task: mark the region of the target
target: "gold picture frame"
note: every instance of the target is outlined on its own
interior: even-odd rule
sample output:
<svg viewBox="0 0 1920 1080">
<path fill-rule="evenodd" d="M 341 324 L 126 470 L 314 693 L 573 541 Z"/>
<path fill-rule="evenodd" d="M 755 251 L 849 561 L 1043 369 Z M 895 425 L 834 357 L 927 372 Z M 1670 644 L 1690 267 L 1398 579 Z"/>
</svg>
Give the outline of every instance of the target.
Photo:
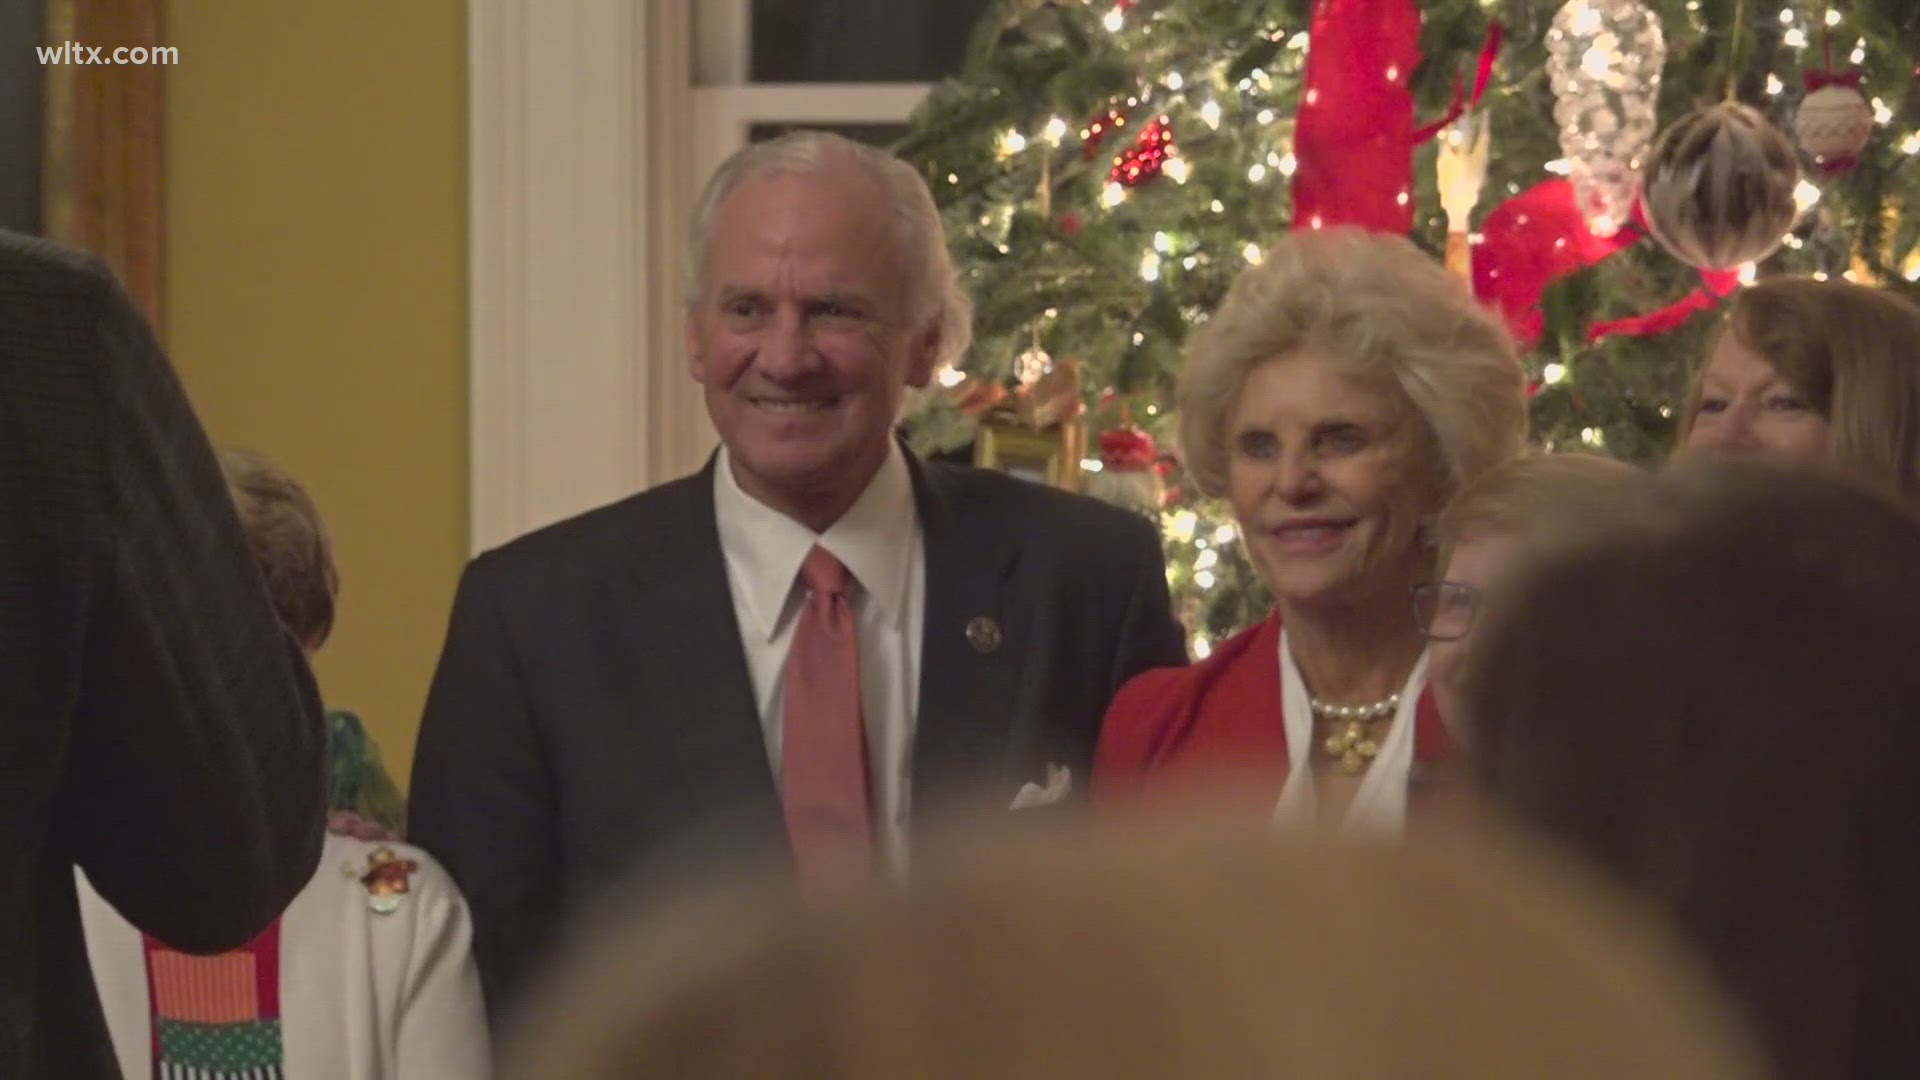
<svg viewBox="0 0 1920 1080">
<path fill-rule="evenodd" d="M 1078 490 L 1081 477 L 1080 465 L 1084 444 L 1084 428 L 1077 422 L 1067 422 L 1041 429 L 1005 421 L 984 421 L 979 424 L 975 445 L 975 463 L 978 467 L 997 470 L 1025 479 L 1069 490 Z"/>
</svg>

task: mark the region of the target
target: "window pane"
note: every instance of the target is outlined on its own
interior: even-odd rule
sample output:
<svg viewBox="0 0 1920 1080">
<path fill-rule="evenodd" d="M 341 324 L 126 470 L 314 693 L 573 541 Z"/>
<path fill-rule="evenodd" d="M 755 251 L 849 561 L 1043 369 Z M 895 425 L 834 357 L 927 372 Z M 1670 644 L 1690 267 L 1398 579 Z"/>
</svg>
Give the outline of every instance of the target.
<svg viewBox="0 0 1920 1080">
<path fill-rule="evenodd" d="M 974 26 L 992 0 L 752 0 L 750 79 L 755 82 L 933 82 L 957 74 Z"/>
<path fill-rule="evenodd" d="M 865 144 L 885 148 L 906 134 L 909 125 L 902 123 L 839 123 L 817 122 L 794 123 L 782 122 L 757 122 L 749 125 L 749 142 L 760 142 L 769 140 L 797 128 L 830 131 Z"/>
</svg>

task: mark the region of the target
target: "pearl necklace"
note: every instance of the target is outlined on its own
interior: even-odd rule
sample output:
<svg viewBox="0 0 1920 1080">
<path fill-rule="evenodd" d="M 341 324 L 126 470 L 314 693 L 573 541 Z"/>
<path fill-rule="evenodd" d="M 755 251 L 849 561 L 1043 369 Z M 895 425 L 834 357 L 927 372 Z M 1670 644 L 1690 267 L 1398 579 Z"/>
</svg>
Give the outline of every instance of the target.
<svg viewBox="0 0 1920 1080">
<path fill-rule="evenodd" d="M 1379 754 L 1380 746 L 1369 730 L 1371 724 L 1396 712 L 1400 704 L 1400 695 L 1396 693 L 1380 701 L 1367 705 L 1348 706 L 1326 702 L 1316 697 L 1309 697 L 1310 708 L 1315 716 L 1333 721 L 1338 728 L 1327 737 L 1323 745 L 1328 754 L 1338 759 L 1343 770 L 1350 775 L 1360 773 Z"/>
</svg>

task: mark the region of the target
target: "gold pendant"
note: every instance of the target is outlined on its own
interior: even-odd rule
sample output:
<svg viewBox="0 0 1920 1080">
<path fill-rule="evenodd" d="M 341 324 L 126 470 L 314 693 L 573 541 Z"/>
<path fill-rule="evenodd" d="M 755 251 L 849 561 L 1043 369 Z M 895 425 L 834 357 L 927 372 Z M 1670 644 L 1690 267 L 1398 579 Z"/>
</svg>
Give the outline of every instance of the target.
<svg viewBox="0 0 1920 1080">
<path fill-rule="evenodd" d="M 1337 759 L 1343 771 L 1349 774 L 1361 773 L 1378 754 L 1379 746 L 1377 741 L 1369 735 L 1367 720 L 1360 718 L 1350 718 L 1339 722 L 1339 727 L 1325 737 L 1322 746 L 1328 756 Z"/>
<path fill-rule="evenodd" d="M 1336 738 L 1328 740 L 1329 753 L 1339 758 L 1342 769 L 1350 775 L 1362 772 L 1378 754 L 1378 742 L 1369 736 L 1365 720 L 1354 719 L 1347 722 Z"/>
</svg>

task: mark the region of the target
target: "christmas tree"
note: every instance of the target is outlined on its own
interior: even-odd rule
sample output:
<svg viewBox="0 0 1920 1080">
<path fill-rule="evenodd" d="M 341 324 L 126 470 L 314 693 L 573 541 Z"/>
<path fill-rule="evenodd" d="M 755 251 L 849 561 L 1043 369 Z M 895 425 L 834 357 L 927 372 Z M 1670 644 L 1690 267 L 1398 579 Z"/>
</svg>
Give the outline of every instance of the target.
<svg viewBox="0 0 1920 1080">
<path fill-rule="evenodd" d="M 1743 279 L 1774 273 L 1843 276 L 1913 292 L 1920 267 L 1920 121 L 1920 5 L 1908 0 L 1828 4 L 1793 0 L 1424 0 L 1408 72 L 1390 60 L 1374 83 L 1410 96 L 1420 124 L 1465 115 L 1411 150 L 1410 174 L 1330 176 L 1315 144 L 1300 144 L 1302 109 L 1371 109 L 1333 58 L 1308 71 L 1317 36 L 1331 49 L 1341 17 L 1365 25 L 1393 0 L 1008 0 L 991 9 L 976 32 L 962 75 L 934 89 L 896 151 L 925 172 L 940 203 L 963 282 L 976 304 L 976 345 L 909 423 L 917 449 L 933 454 L 973 443 L 983 418 L 1046 424 L 1083 405 L 1089 486 L 1128 495 L 1162 523 L 1175 597 L 1194 631 L 1195 651 L 1261 615 L 1269 600 L 1237 553 L 1227 508 L 1198 499 L 1160 451 L 1172 447 L 1171 400 L 1186 332 L 1214 308 L 1239 270 L 1293 226 L 1301 182 L 1393 184 L 1419 244 L 1456 265 L 1506 315 L 1528 347 L 1535 435 L 1546 446 L 1580 445 L 1646 464 L 1664 457 L 1689 370 L 1716 321 L 1716 300 Z M 1737 100 L 1753 107 L 1778 129 L 1801 170 L 1754 179 L 1775 205 L 1702 224 L 1665 221 L 1655 186 L 1695 183 L 1692 163 L 1656 160 L 1652 138 L 1708 104 Z M 1746 260 L 1735 266 L 1698 266 L 1707 258 Z"/>
</svg>

